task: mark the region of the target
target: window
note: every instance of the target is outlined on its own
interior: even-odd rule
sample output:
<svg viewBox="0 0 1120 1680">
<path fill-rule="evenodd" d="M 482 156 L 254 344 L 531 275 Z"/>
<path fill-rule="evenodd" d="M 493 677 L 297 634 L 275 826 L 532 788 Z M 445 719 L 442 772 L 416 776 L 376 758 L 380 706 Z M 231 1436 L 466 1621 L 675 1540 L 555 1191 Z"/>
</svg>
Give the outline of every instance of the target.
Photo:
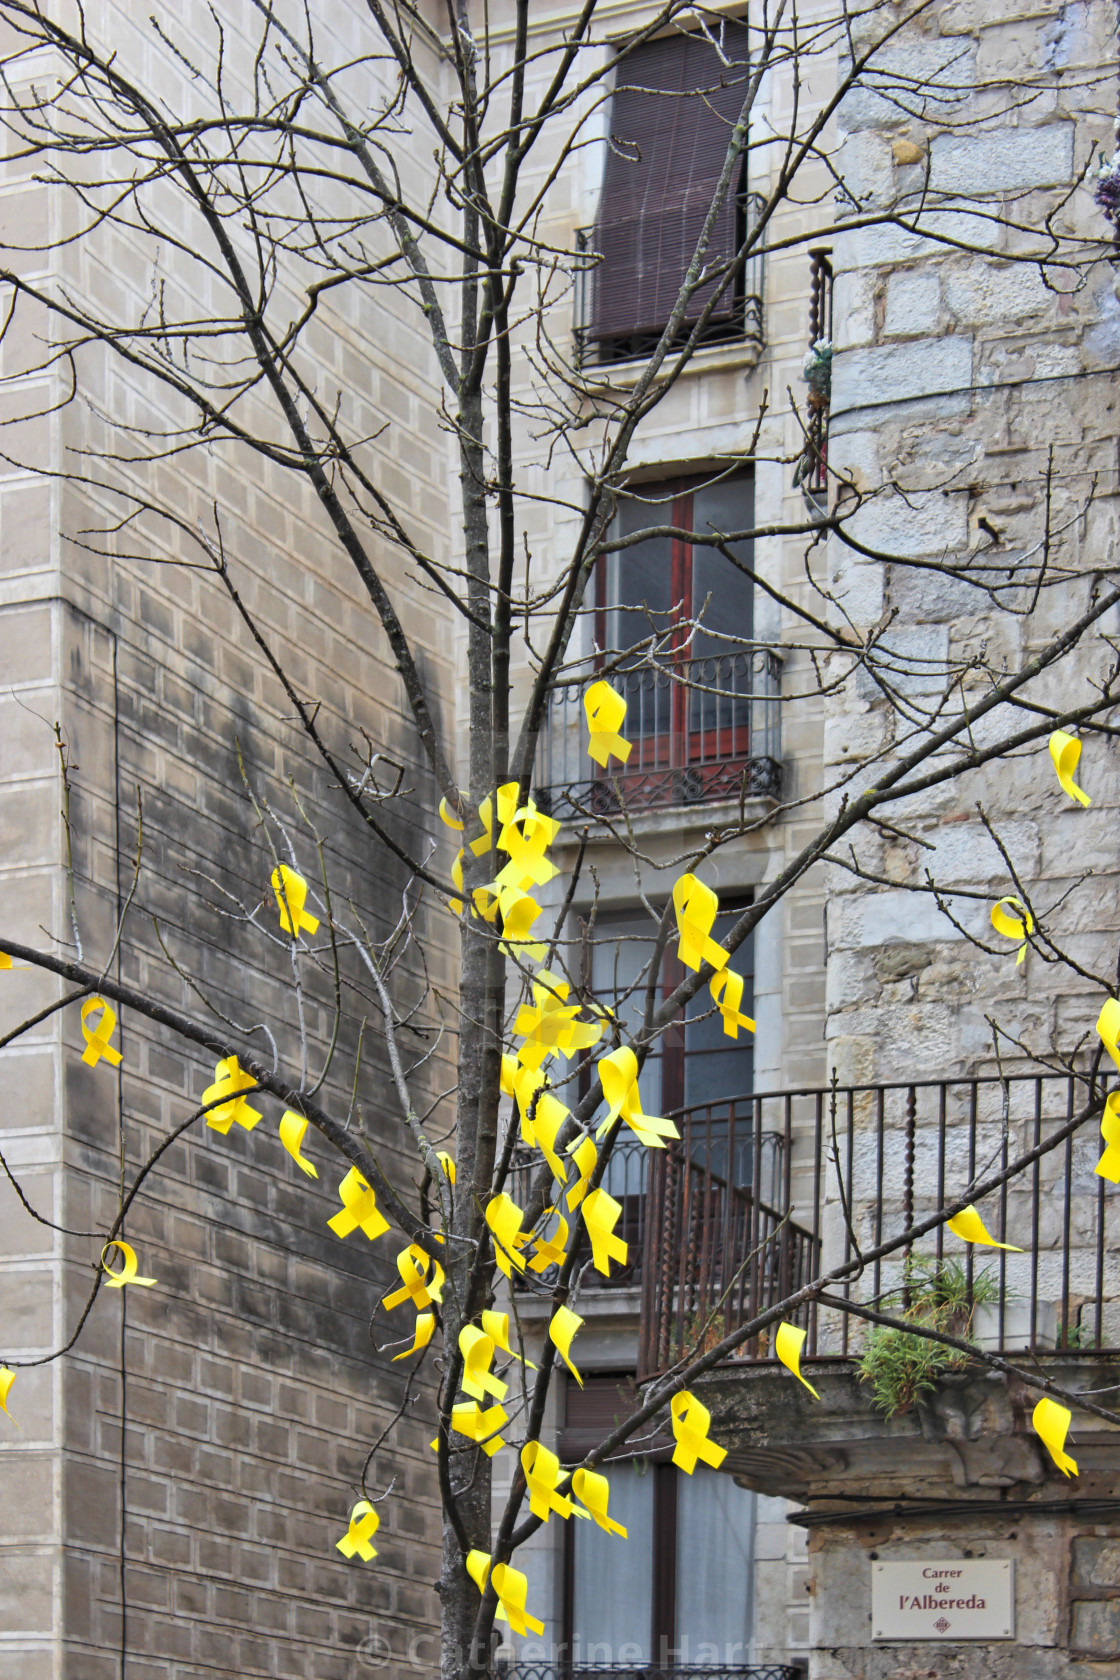
<svg viewBox="0 0 1120 1680">
<path fill-rule="evenodd" d="M 565 1525 L 566 1582 L 563 1636 L 576 1673 L 586 1664 L 657 1664 L 664 1666 L 742 1665 L 748 1661 L 752 1611 L 754 1496 L 738 1487 L 731 1477 L 698 1465 L 692 1477 L 677 1472 L 664 1449 L 649 1459 L 609 1466 L 610 1513 L 630 1531 L 626 1543 L 602 1533 L 595 1524 L 574 1521 Z M 567 1383 L 567 1425 L 561 1439 L 561 1453 L 569 1462 L 581 1455 L 594 1432 L 580 1427 L 585 1412 L 601 1413 L 612 1396 L 619 1417 L 628 1410 L 625 1379 L 589 1377 L 584 1392 Z"/>
<path fill-rule="evenodd" d="M 747 26 L 730 19 L 708 25 L 721 53 L 706 33 L 668 35 L 641 45 L 619 58 L 610 121 L 610 138 L 593 241 L 600 259 L 592 275 L 590 320 L 583 325 L 583 342 L 601 363 L 649 353 L 666 325 L 704 225 L 723 166 L 733 126 L 742 111 L 748 74 Z M 745 168 L 731 185 L 705 256 L 710 265 L 727 261 L 742 243 L 745 218 Z M 742 279 L 721 293 L 705 333 L 705 342 L 742 336 L 745 316 Z M 684 337 L 718 287 L 718 278 L 697 290 L 688 304 Z"/>
</svg>

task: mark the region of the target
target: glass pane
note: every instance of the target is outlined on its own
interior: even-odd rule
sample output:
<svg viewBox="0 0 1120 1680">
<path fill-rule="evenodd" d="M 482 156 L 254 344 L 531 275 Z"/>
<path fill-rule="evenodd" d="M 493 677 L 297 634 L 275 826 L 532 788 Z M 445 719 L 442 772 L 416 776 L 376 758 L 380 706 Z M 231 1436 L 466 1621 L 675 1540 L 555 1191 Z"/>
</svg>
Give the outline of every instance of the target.
<svg viewBox="0 0 1120 1680">
<path fill-rule="evenodd" d="M 731 1477 L 698 1465 L 694 1474 L 677 1476 L 676 1614 L 676 1641 L 681 1665 L 742 1665 L 748 1661 L 752 1608 L 754 1496 L 738 1487 Z"/>
<path fill-rule="evenodd" d="M 704 1160 L 713 1172 L 726 1176 L 730 1168 L 733 1183 L 741 1186 L 752 1183 L 752 1122 L 750 1106 L 739 1105 L 734 1127 L 729 1127 L 730 1099 L 748 1096 L 753 1091 L 753 1035 L 743 1027 L 734 1041 L 724 1032 L 722 1016 L 714 1009 L 710 991 L 706 986 L 693 999 L 686 1009 L 684 1077 L 684 1103 L 690 1110 L 704 1104 L 709 1112 L 691 1116 L 691 1154 Z M 753 1018 L 753 934 L 730 959 L 730 967 L 744 979 L 740 1013 Z M 741 913 L 742 906 L 729 908 L 717 917 L 712 936 L 723 939 Z"/>
<path fill-rule="evenodd" d="M 654 1475 L 631 1464 L 610 1467 L 610 1515 L 627 1527 L 628 1539 L 606 1534 L 590 1521 L 574 1521 L 573 1656 L 575 1663 L 630 1664 L 649 1660 L 652 1612 Z"/>
<path fill-rule="evenodd" d="M 656 937 L 656 925 L 643 911 L 596 919 L 591 946 L 591 978 L 595 998 L 617 1012 L 626 1035 L 637 1033 L 644 1015 L 648 970 Z M 661 1056 L 659 1052 L 646 1059 L 639 1078 L 639 1087 L 643 1108 L 650 1113 L 659 1113 L 661 1096 Z"/>
<path fill-rule="evenodd" d="M 690 704 L 690 728 L 692 732 L 736 731 L 736 740 L 720 744 L 724 757 L 746 754 L 753 666 L 751 651 L 736 643 L 753 635 L 753 582 L 715 549 L 696 547 L 692 548 L 692 613 L 704 626 L 693 635 L 694 678 L 707 691 L 693 692 Z M 693 494 L 692 530 L 725 532 L 749 528 L 753 520 L 753 478 L 742 476 L 699 488 Z M 736 544 L 732 551 L 748 565 L 752 561 L 753 543 Z"/>
<path fill-rule="evenodd" d="M 611 555 L 608 567 L 608 645 L 616 650 L 640 647 L 634 662 L 640 664 L 660 646 L 662 658 L 669 650 L 662 646 L 680 605 L 672 600 L 672 542 L 668 537 L 653 537 Z M 670 727 L 671 689 L 667 679 L 659 679 L 655 669 L 647 665 L 618 680 L 628 700 L 627 735 L 631 740 L 666 735 Z M 620 501 L 614 525 L 614 536 L 625 537 L 652 526 L 672 524 L 674 486 L 652 484 Z M 656 647 L 650 642 L 651 636 L 659 639 Z"/>
</svg>

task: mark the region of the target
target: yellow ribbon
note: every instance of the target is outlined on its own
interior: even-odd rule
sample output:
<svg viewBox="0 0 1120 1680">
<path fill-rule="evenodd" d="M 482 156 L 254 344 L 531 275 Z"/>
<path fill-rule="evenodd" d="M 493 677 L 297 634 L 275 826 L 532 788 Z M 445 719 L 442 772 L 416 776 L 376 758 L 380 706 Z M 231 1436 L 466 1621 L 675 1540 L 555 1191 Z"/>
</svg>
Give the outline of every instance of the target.
<svg viewBox="0 0 1120 1680">
<path fill-rule="evenodd" d="M 581 1205 L 581 1212 L 591 1240 L 594 1267 L 606 1276 L 610 1277 L 610 1262 L 612 1258 L 623 1264 L 627 1262 L 628 1244 L 612 1233 L 622 1211 L 621 1205 L 600 1186 L 586 1196 Z"/>
<path fill-rule="evenodd" d="M 1101 1123 L 1101 1134 L 1106 1147 L 1095 1169 L 1096 1174 L 1114 1183 L 1120 1182 L 1120 1092 L 1113 1092 L 1107 1099 Z"/>
<path fill-rule="evenodd" d="M 627 1529 L 608 1516 L 609 1484 L 607 1477 L 588 1469 L 575 1470 L 572 1479 L 572 1488 L 577 1498 L 584 1504 L 599 1527 L 609 1534 L 616 1534 L 623 1538 L 628 1538 Z"/>
<path fill-rule="evenodd" d="M 705 961 L 718 970 L 727 965 L 728 953 L 709 937 L 718 913 L 718 896 L 693 874 L 685 874 L 674 884 L 672 896 L 677 918 L 679 937 L 678 955 L 683 964 L 697 971 Z"/>
<path fill-rule="evenodd" d="M 548 1521 L 553 1510 L 565 1519 L 570 1518 L 575 1508 L 569 1498 L 559 1494 L 556 1490 L 561 1475 L 559 1458 L 538 1441 L 527 1441 L 521 1451 L 520 1458 L 528 1489 L 531 1513 L 544 1522 Z"/>
<path fill-rule="evenodd" d="M 427 1347 L 431 1341 L 435 1328 L 435 1314 L 429 1311 L 418 1312 L 415 1324 L 413 1342 L 408 1348 L 393 1356 L 393 1363 L 409 1357 Z"/>
<path fill-rule="evenodd" d="M 440 1265 L 418 1245 L 411 1244 L 398 1253 L 396 1260 L 397 1267 L 403 1285 L 382 1299 L 382 1305 L 390 1312 L 410 1298 L 419 1313 L 441 1301 L 444 1273 Z M 429 1272 L 433 1278 L 429 1282 Z"/>
<path fill-rule="evenodd" d="M 1120 1069 L 1120 1002 L 1113 998 L 1107 998 L 1102 1008 L 1097 1023 L 1097 1031 L 1116 1066 Z"/>
<path fill-rule="evenodd" d="M 546 1238 L 542 1235 L 536 1237 L 534 1256 L 528 1263 L 529 1269 L 541 1274 L 552 1265 L 560 1266 L 564 1262 L 569 1234 L 569 1225 L 557 1208 L 551 1208 L 546 1212 L 555 1213 L 557 1220 L 557 1228 L 552 1238 Z"/>
<path fill-rule="evenodd" d="M 202 1098 L 203 1105 L 214 1102 L 221 1097 L 227 1099 L 211 1109 L 206 1116 L 206 1124 L 225 1136 L 235 1121 L 250 1132 L 263 1117 L 240 1093 L 256 1085 L 255 1079 L 239 1067 L 237 1056 L 233 1056 L 217 1062 L 215 1069 L 215 1082 L 204 1091 Z"/>
<path fill-rule="evenodd" d="M 583 1199 L 591 1176 L 597 1164 L 598 1154 L 594 1143 L 590 1137 L 581 1137 L 568 1146 L 567 1153 L 572 1156 L 579 1175 L 576 1183 L 568 1193 L 567 1200 L 569 1211 L 573 1211 Z"/>
<path fill-rule="evenodd" d="M 588 754 L 601 766 L 606 767 L 612 754 L 624 763 L 628 760 L 633 745 L 619 734 L 627 713 L 627 700 L 603 679 L 592 685 L 584 695 L 584 707 L 589 729 Z"/>
<path fill-rule="evenodd" d="M 493 804 L 488 795 L 478 806 L 478 816 L 484 831 L 480 837 L 470 843 L 470 848 L 475 856 L 482 856 L 491 849 Z M 508 782 L 497 789 L 497 808 L 499 825 L 503 827 L 512 820 L 516 812 L 519 787 L 518 782 Z"/>
<path fill-rule="evenodd" d="M 502 932 L 501 949 L 508 955 L 538 962 L 546 954 L 547 946 L 530 938 L 530 929 L 542 913 L 542 908 L 533 898 L 516 887 L 506 887 L 500 892 L 498 904 L 502 917 Z"/>
<path fill-rule="evenodd" d="M 301 1145 L 308 1127 L 308 1119 L 295 1111 L 287 1110 L 281 1118 L 279 1125 L 279 1137 L 284 1147 L 304 1173 L 314 1178 L 318 1177 L 317 1167 L 301 1153 Z M 371 1197 L 373 1192 L 369 1190 Z"/>
<path fill-rule="evenodd" d="M 727 1456 L 727 1451 L 708 1439 L 711 1417 L 706 1407 L 689 1392 L 684 1391 L 673 1396 L 670 1405 L 672 1428 L 676 1443 L 672 1463 L 689 1475 L 694 1472 L 698 1459 L 713 1468 L 718 1468 Z"/>
<path fill-rule="evenodd" d="M 0 1407 L 10 1419 L 12 1414 L 8 1411 L 7 1400 L 16 1376 L 15 1372 L 5 1366 L 0 1366 Z"/>
<path fill-rule="evenodd" d="M 485 1593 L 488 1576 L 492 1576 L 493 1586 L 499 1601 L 496 1619 L 508 1622 L 512 1631 L 523 1636 L 530 1630 L 539 1635 L 544 1634 L 544 1624 L 526 1611 L 527 1577 L 510 1565 L 497 1564 L 491 1569 L 491 1555 L 477 1550 L 471 1550 L 466 1561 L 467 1570 L 478 1586 L 481 1593 Z"/>
<path fill-rule="evenodd" d="M 0 969 L 12 969 L 12 959 L 8 953 L 0 951 Z"/>
<path fill-rule="evenodd" d="M 495 1348 L 502 1350 L 510 1357 L 524 1364 L 527 1368 L 536 1369 L 532 1361 L 525 1359 L 512 1348 L 509 1335 L 509 1315 L 490 1309 L 482 1311 L 481 1317 L 482 1329 L 493 1341 Z"/>
<path fill-rule="evenodd" d="M 508 1416 L 499 1403 L 483 1411 L 474 1400 L 455 1404 L 451 1416 L 451 1429 L 477 1443 L 488 1457 L 493 1457 L 505 1444 L 498 1432 L 508 1420 Z M 432 1450 L 438 1451 L 439 1436 L 430 1443 Z"/>
<path fill-rule="evenodd" d="M 597 1070 L 609 1111 L 607 1118 L 599 1126 L 597 1135 L 601 1136 L 620 1114 L 646 1147 L 665 1147 L 664 1139 L 677 1139 L 680 1135 L 676 1125 L 670 1120 L 643 1114 L 638 1084 L 638 1065 L 635 1053 L 626 1046 L 598 1059 Z"/>
<path fill-rule="evenodd" d="M 756 1030 L 755 1021 L 740 1012 L 744 985 L 743 977 L 729 968 L 725 968 L 712 977 L 710 984 L 711 995 L 722 1016 L 724 1034 L 737 1040 L 740 1025 L 752 1033 Z"/>
<path fill-rule="evenodd" d="M 116 1014 L 108 1002 L 98 994 L 85 1000 L 81 1008 L 81 1029 L 86 1042 L 86 1048 L 82 1056 L 82 1062 L 94 1067 L 103 1055 L 112 1066 L 120 1066 L 122 1055 L 109 1042 L 116 1025 Z M 87 1018 L 99 1008 L 102 1012 L 100 1020 L 94 1029 L 86 1027 Z"/>
<path fill-rule="evenodd" d="M 281 863 L 272 873 L 271 884 L 279 906 L 281 928 L 298 940 L 301 930 L 313 935 L 318 929 L 319 919 L 304 910 L 308 892 L 308 885 L 305 879 L 294 870 Z"/>
<path fill-rule="evenodd" d="M 1034 928 L 1033 920 L 1028 910 L 1017 897 L 1007 896 L 998 901 L 992 908 L 990 914 L 993 927 L 1004 936 L 1021 942 L 1016 958 L 1017 967 L 1023 962 L 1027 948 L 1026 937 Z M 1010 915 L 1004 909 L 1005 904 L 1022 911 L 1022 918 Z"/>
<path fill-rule="evenodd" d="M 595 1046 L 603 1035 L 605 1019 L 589 1023 L 575 1020 L 581 1009 L 580 1004 L 569 1005 L 570 986 L 546 970 L 540 970 L 532 984 L 533 1003 L 520 1006 L 514 1027 L 515 1034 L 526 1039 L 518 1051 L 518 1060 L 525 1067 L 537 1069 L 548 1056 L 557 1051 L 570 1059 L 574 1053 Z"/>
<path fill-rule="evenodd" d="M 454 1186 L 456 1182 L 456 1168 L 455 1161 L 448 1152 L 437 1152 L 437 1157 L 450 1184 Z"/>
<path fill-rule="evenodd" d="M 450 828 L 456 831 L 463 831 L 464 823 L 452 811 L 445 797 L 441 797 L 439 804 L 439 815 L 442 821 Z"/>
<path fill-rule="evenodd" d="M 390 1229 L 389 1224 L 377 1207 L 375 1192 L 355 1167 L 351 1167 L 339 1187 L 339 1195 L 344 1207 L 328 1221 L 328 1226 L 340 1239 L 344 1239 L 359 1228 L 371 1242 Z"/>
<path fill-rule="evenodd" d="M 157 1282 L 155 1278 L 137 1276 L 138 1261 L 134 1250 L 128 1243 L 120 1239 L 115 1239 L 106 1244 L 102 1251 L 101 1262 L 107 1287 L 120 1288 L 133 1283 L 143 1287 L 153 1286 Z M 119 1272 L 112 1271 L 107 1257 L 112 1249 L 119 1251 L 123 1264 Z"/>
<path fill-rule="evenodd" d="M 962 1241 L 1017 1252 L 1024 1252 L 1021 1248 L 995 1240 L 987 1230 L 977 1210 L 971 1204 L 947 1222 L 947 1228 Z"/>
<path fill-rule="evenodd" d="M 529 1146 L 539 1146 L 557 1180 L 562 1184 L 567 1180 L 567 1168 L 555 1151 L 555 1140 L 570 1111 L 549 1090 L 544 1075 L 531 1068 L 522 1068 L 517 1076 L 514 1087 L 519 1111 L 522 1140 Z"/>
<path fill-rule="evenodd" d="M 1055 1464 L 1066 1476 L 1078 1474 L 1077 1462 L 1065 1451 L 1065 1442 L 1072 1419 L 1072 1411 L 1045 1396 L 1034 1408 L 1032 1419 L 1033 1427 L 1046 1446 Z"/>
<path fill-rule="evenodd" d="M 511 1266 L 523 1273 L 526 1266 L 525 1257 L 518 1252 L 529 1240 L 529 1235 L 521 1229 L 522 1211 L 504 1191 L 490 1200 L 485 1211 L 485 1221 L 492 1234 L 496 1263 L 507 1278 L 511 1278 Z"/>
<path fill-rule="evenodd" d="M 364 1499 L 355 1504 L 350 1514 L 348 1532 L 335 1546 L 346 1558 L 351 1559 L 357 1554 L 365 1561 L 372 1561 L 378 1554 L 370 1542 L 379 1527 L 380 1519 L 375 1509 Z"/>
<path fill-rule="evenodd" d="M 508 853 L 510 860 L 497 875 L 495 883 L 498 887 L 511 886 L 525 888 L 531 883 L 540 886 L 548 884 L 559 872 L 558 867 L 544 854 L 560 832 L 561 824 L 538 810 L 533 804 L 517 810 L 513 820 L 503 825 L 497 845 Z"/>
<path fill-rule="evenodd" d="M 775 1339 L 775 1352 L 778 1359 L 809 1391 L 817 1400 L 821 1399 L 818 1393 L 801 1373 L 800 1366 L 800 1355 L 806 1336 L 805 1330 L 783 1321 L 779 1326 Z"/>
<path fill-rule="evenodd" d="M 463 1391 L 479 1400 L 484 1400 L 488 1394 L 501 1401 L 508 1391 L 508 1385 L 493 1374 L 490 1369 L 495 1350 L 494 1342 L 491 1336 L 471 1325 L 467 1325 L 459 1332 L 459 1347 L 465 1361 L 461 1384 Z"/>
<path fill-rule="evenodd" d="M 1061 787 L 1068 795 L 1087 807 L 1091 804 L 1091 798 L 1072 780 L 1082 751 L 1082 741 L 1059 729 L 1052 733 L 1049 739 L 1049 752 Z"/>
<path fill-rule="evenodd" d="M 453 884 L 457 887 L 461 894 L 464 890 L 464 884 L 462 864 L 465 855 L 463 849 L 460 849 L 453 862 L 450 873 Z M 452 914 L 459 915 L 463 909 L 463 902 L 461 898 L 452 898 L 448 901 Z"/>
<path fill-rule="evenodd" d="M 569 1355 L 572 1341 L 585 1321 L 565 1305 L 561 1305 L 552 1316 L 549 1327 L 549 1338 L 557 1349 L 569 1371 L 582 1388 L 583 1380 Z"/>
</svg>

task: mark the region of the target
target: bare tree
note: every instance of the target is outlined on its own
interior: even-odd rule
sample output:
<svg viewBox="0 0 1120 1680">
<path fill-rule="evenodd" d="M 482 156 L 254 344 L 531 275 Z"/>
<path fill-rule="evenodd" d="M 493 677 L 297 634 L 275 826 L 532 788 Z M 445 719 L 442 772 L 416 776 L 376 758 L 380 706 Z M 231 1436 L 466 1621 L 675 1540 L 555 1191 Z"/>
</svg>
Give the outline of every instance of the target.
<svg viewBox="0 0 1120 1680">
<path fill-rule="evenodd" d="M 997 542 L 921 564 L 975 590 L 996 623 L 1038 622 L 1028 657 L 995 649 L 917 663 L 892 640 L 891 616 L 860 629 L 826 577 L 829 543 L 880 566 L 909 564 L 866 537 L 868 507 L 912 493 L 903 476 L 875 491 L 831 467 L 829 497 L 790 525 L 678 530 L 654 512 L 642 523 L 634 439 L 674 389 L 754 260 L 876 226 L 978 251 L 993 215 L 1015 233 L 1011 262 L 1074 296 L 1107 246 L 1080 238 L 1061 200 L 1043 222 L 942 191 L 927 164 L 901 197 L 871 204 L 847 182 L 838 161 L 836 115 L 853 96 L 872 96 L 948 130 L 967 121 L 952 64 L 931 87 L 891 55 L 932 4 L 760 3 L 739 35 L 718 15 L 668 0 L 622 43 L 590 0 L 547 36 L 517 0 L 500 43 L 463 0 L 432 20 L 404 0 L 354 10 L 361 50 L 330 58 L 313 7 L 219 0 L 203 41 L 153 19 L 152 48 L 175 68 L 178 105 L 86 16 L 30 0 L 0 0 L 6 35 L 3 114 L 9 159 L 50 184 L 64 236 L 29 249 L 57 262 L 45 279 L 13 244 L 0 275 L 10 295 L 2 342 L 37 342 L 55 413 L 82 407 L 97 442 L 55 468 L 95 517 L 72 537 L 96 554 L 201 566 L 235 606 L 336 791 L 361 822 L 370 853 L 401 872 L 388 936 L 376 937 L 334 881 L 312 816 L 279 817 L 280 791 L 245 772 L 271 894 L 240 901 L 220 877 L 188 887 L 290 963 L 302 1029 L 294 1045 L 237 1025 L 208 994 L 192 958 L 163 949 L 192 1003 L 175 1009 L 109 973 L 144 896 L 144 848 L 110 946 L 86 957 L 69 928 L 41 950 L 0 935 L 8 955 L 71 982 L 55 1009 L 100 997 L 243 1069 L 122 1182 L 116 1217 L 97 1241 L 116 1242 L 155 1162 L 185 1127 L 258 1091 L 279 1099 L 355 1168 L 353 1214 L 377 1223 L 374 1205 L 404 1241 L 401 1275 L 417 1309 L 414 1351 L 437 1365 L 442 1513 L 442 1671 L 448 1680 L 487 1669 L 498 1571 L 536 1528 L 521 1470 L 494 1520 L 488 1455 L 454 1422 L 469 1334 L 510 1281 L 558 1314 L 575 1311 L 588 1258 L 583 1225 L 551 1251 L 560 1196 L 587 1212 L 634 1110 L 620 1105 L 603 1131 L 602 1057 L 636 1073 L 689 1003 L 714 982 L 711 1008 L 737 1013 L 718 976 L 766 915 L 822 862 L 957 903 L 934 878 L 900 883 L 861 851 L 868 838 L 904 834 L 909 801 L 1044 747 L 1054 731 L 1113 734 L 1120 665 L 1102 624 L 1120 598 L 1112 555 L 1083 560 L 1077 542 L 1095 486 L 1012 552 Z M 718 949 L 703 943 L 670 996 L 658 990 L 663 954 L 690 927 L 686 884 L 759 820 L 744 810 L 673 861 L 665 892 L 642 891 L 649 924 L 628 1014 L 608 1015 L 587 981 L 594 925 L 573 931 L 568 913 L 585 852 L 553 888 L 555 821 L 532 794 L 539 746 L 558 698 L 604 682 L 602 735 L 626 734 L 609 697 L 637 669 L 701 697 L 712 684 L 703 660 L 678 657 L 705 635 L 729 656 L 765 653 L 754 637 L 706 630 L 705 607 L 612 643 L 598 629 L 590 583 L 605 559 L 660 534 L 718 554 L 778 607 L 805 680 L 779 702 L 796 709 L 863 683 L 892 718 L 883 746 L 798 800 L 819 827 L 737 918 Z M 703 98 L 734 107 L 722 166 L 668 319 L 623 385 L 572 349 L 572 292 L 594 282 L 598 254 L 552 242 L 547 197 L 592 142 L 637 50 L 666 33 L 701 30 L 719 67 Z M 220 501 L 208 502 L 206 463 L 223 455 L 306 486 L 368 597 L 369 637 L 383 636 L 402 688 L 423 774 L 464 845 L 454 869 L 408 822 L 409 774 L 373 744 L 348 746 L 345 726 L 289 673 L 293 649 L 271 641 L 252 610 L 248 565 L 229 547 Z M 320 346 L 345 314 L 411 308 L 429 335 L 427 380 L 453 454 L 460 503 L 449 553 L 430 550 L 385 469 L 381 417 L 323 372 Z M 813 1277 L 715 1341 L 707 1324 L 625 1421 L 556 1486 L 665 1428 L 670 1402 L 760 1334 L 817 1301 L 856 1311 L 837 1287 L 1010 1181 L 1102 1110 L 1098 1055 L 1050 1059 L 1085 1080 L 1085 1103 L 1067 1126 L 846 1266 Z M 381 1041 L 420 1177 L 403 1187 L 373 1138 L 321 1094 L 337 1044 L 358 1090 L 365 1019 Z M 463 639 L 467 685 L 461 756 L 410 638 L 400 598 L 420 590 Z M 642 881 L 650 865 L 628 817 L 626 777 L 604 759 L 599 788 L 573 794 L 573 831 L 610 836 Z M 1008 861 L 1032 949 L 1113 997 L 1116 974 L 1084 963 Z M 75 285 L 70 253 L 123 251 L 145 277 L 146 308 Z M 538 1441 L 559 1350 L 549 1339 L 501 1431 L 510 1447 Z M 455 915 L 461 947 L 456 995 L 408 979 L 438 918 Z M 803 539 L 808 590 L 786 592 L 754 566 L 751 543 L 769 535 Z M 728 246 L 720 231 L 742 187 L 744 160 L 769 185 Z M 535 519 L 572 533 L 556 566 L 542 564 L 526 534 Z M 103 394 L 100 369 L 122 369 L 150 406 L 132 414 Z M 303 997 L 326 999 L 332 1055 L 318 1068 Z M 805 409 L 799 476 L 824 473 L 821 428 Z M 534 1148 L 531 1196 L 520 1208 L 508 1197 L 517 1149 Z M 455 1090 L 430 1092 L 432 1058 L 451 1045 Z M 1056 590 L 1069 605 L 1061 630 L 1042 628 Z M 493 1561 L 484 1593 L 466 1565 L 472 1551 Z M 788 95 L 760 119 L 761 89 L 779 81 Z M 713 482 L 760 454 L 756 447 L 713 468 Z M 555 1087 L 520 1078 L 552 1062 Z M 1019 1375 L 1040 1391 L 1065 1392 L 1032 1370 Z M 1014 100 L 1013 83 L 991 82 L 991 100 Z M 453 1135 L 454 1177 L 438 1146 Z M 102 1274 L 66 1347 L 82 1332 Z"/>
</svg>

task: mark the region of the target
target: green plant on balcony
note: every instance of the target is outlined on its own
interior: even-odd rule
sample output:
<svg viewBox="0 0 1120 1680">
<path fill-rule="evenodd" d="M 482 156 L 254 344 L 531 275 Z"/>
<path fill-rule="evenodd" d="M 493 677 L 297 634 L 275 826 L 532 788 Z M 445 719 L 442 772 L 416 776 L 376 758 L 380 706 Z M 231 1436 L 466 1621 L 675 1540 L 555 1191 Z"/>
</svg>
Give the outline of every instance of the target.
<svg viewBox="0 0 1120 1680">
<path fill-rule="evenodd" d="M 867 1346 L 860 1363 L 860 1379 L 872 1386 L 872 1404 L 888 1418 L 909 1410 L 921 1395 L 932 1391 L 945 1373 L 962 1369 L 967 1364 L 969 1355 L 898 1327 L 875 1326 L 869 1332 Z M 998 1300 L 999 1282 L 989 1271 L 977 1272 L 970 1281 L 965 1267 L 956 1261 L 916 1258 L 907 1261 L 903 1287 L 882 1299 L 881 1310 L 901 1308 L 900 1317 L 907 1322 L 970 1342 L 975 1309 Z"/>
</svg>

